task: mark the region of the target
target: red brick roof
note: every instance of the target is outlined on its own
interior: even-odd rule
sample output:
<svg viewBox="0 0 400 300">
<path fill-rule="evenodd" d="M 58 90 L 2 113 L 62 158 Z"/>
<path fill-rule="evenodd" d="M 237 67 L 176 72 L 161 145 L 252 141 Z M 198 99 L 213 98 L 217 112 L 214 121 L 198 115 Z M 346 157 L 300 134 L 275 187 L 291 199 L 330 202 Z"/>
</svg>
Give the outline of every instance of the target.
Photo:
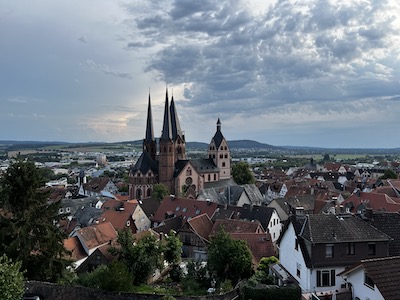
<svg viewBox="0 0 400 300">
<path fill-rule="evenodd" d="M 381 211 L 396 212 L 400 211 L 400 198 L 392 198 L 385 194 L 373 193 L 359 192 L 355 193 L 343 202 L 342 205 L 346 205 L 348 203 L 353 203 L 355 211 L 359 205 L 363 204 L 367 207 L 371 208 L 375 211 Z"/>
<path fill-rule="evenodd" d="M 187 221 L 192 228 L 198 235 L 206 240 L 209 240 L 209 235 L 211 230 L 213 226 L 213 223 L 206 213 L 203 214 L 195 217 Z"/>
<path fill-rule="evenodd" d="M 221 228 L 226 232 L 230 234 L 237 233 L 237 234 L 244 233 L 248 234 L 249 233 L 262 233 L 266 234 L 261 224 L 257 221 L 249 221 L 233 219 L 219 219 L 217 220 L 216 220 L 210 233 L 210 236 L 216 235 L 217 233 Z"/>
<path fill-rule="evenodd" d="M 238 239 L 246 241 L 249 247 L 254 258 L 256 264 L 258 265 L 258 263 L 262 257 L 269 257 L 275 255 L 274 246 L 268 234 L 264 233 L 233 233 L 229 235 L 234 239 Z"/>
<path fill-rule="evenodd" d="M 81 229 L 76 233 L 82 243 L 84 243 L 88 249 L 92 249 L 116 239 L 117 235 L 116 231 L 110 222 L 106 222 L 101 224 L 89 226 Z"/>
<path fill-rule="evenodd" d="M 214 202 L 197 200 L 192 199 L 175 197 L 167 196 L 163 200 L 157 210 L 152 220 L 159 223 L 166 219 L 166 213 L 169 217 L 176 216 L 183 216 L 184 222 L 189 219 L 197 216 L 201 214 L 206 213 L 211 219 L 218 206 L 218 204 Z"/>
<path fill-rule="evenodd" d="M 80 241 L 79 241 L 78 237 L 74 236 L 64 240 L 64 248 L 69 251 L 71 252 L 71 254 L 67 256 L 74 261 L 77 261 L 83 258 L 87 257 L 87 254 L 83 248 Z"/>
</svg>

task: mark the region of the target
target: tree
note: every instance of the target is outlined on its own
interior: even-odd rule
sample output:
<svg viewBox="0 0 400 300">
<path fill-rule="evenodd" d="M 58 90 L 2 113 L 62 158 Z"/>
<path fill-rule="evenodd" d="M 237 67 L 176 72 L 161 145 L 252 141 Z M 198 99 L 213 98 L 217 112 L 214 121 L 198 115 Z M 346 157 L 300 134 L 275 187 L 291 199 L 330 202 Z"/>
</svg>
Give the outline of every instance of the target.
<svg viewBox="0 0 400 300">
<path fill-rule="evenodd" d="M 250 277 L 253 273 L 252 262 L 252 256 L 249 248 L 246 242 L 242 240 L 235 240 L 231 238 L 232 237 L 221 229 L 211 240 L 208 250 L 208 257 L 207 264 L 210 274 L 214 274 L 223 281 L 224 280 L 228 279 L 235 283 L 242 279 Z"/>
<path fill-rule="evenodd" d="M 115 261 L 108 266 L 102 265 L 97 268 L 90 273 L 86 273 L 77 278 L 76 281 L 79 284 L 88 287 L 110 291 L 124 291 L 126 292 L 132 290 L 133 277 L 126 265 L 117 261 Z"/>
<path fill-rule="evenodd" d="M 0 180 L 0 207 L 3 212 L 0 221 L 0 252 L 4 253 L 14 261 L 20 261 L 28 279 L 52 281 L 56 281 L 61 275 L 68 263 L 62 256 L 67 253 L 63 245 L 64 235 L 53 223 L 58 217 L 59 204 L 48 202 L 48 192 L 41 188 L 44 182 L 40 172 L 35 166 L 33 162 L 24 162 L 20 160 L 10 165 L 7 172 Z"/>
<path fill-rule="evenodd" d="M 163 184 L 156 184 L 153 186 L 152 197 L 160 202 L 164 199 L 163 198 L 169 194 L 169 191 L 167 187 Z"/>
<path fill-rule="evenodd" d="M 250 169 L 250 167 L 248 163 L 242 161 L 237 163 L 232 166 L 232 176 L 235 182 L 240 185 L 246 184 L 250 184 L 255 182 L 255 179 Z"/>
<path fill-rule="evenodd" d="M 397 179 L 398 177 L 398 175 L 391 169 L 386 169 L 383 176 L 380 177 L 383 179 Z"/>
<path fill-rule="evenodd" d="M 22 299 L 22 295 L 24 294 L 24 278 L 23 273 L 21 270 L 21 262 L 15 262 L 15 263 L 4 254 L 0 258 L 0 299 L 7 300 L 18 300 Z"/>
<path fill-rule="evenodd" d="M 133 277 L 133 284 L 141 284 L 146 282 L 150 275 L 158 268 L 162 267 L 161 254 L 161 248 L 159 243 L 155 237 L 151 235 L 146 235 L 136 243 L 131 231 L 129 230 L 123 230 L 118 233 L 117 241 L 121 247 L 111 249 L 111 252 L 117 256 L 119 261 L 127 265 L 128 268 Z"/>
<path fill-rule="evenodd" d="M 178 237 L 175 234 L 173 230 L 171 230 L 167 237 L 163 240 L 163 252 L 164 260 L 168 262 L 171 266 L 170 275 L 171 279 L 175 281 L 180 281 L 182 275 L 182 271 L 179 265 L 180 260 L 181 262 L 182 247 L 182 243 Z"/>
</svg>

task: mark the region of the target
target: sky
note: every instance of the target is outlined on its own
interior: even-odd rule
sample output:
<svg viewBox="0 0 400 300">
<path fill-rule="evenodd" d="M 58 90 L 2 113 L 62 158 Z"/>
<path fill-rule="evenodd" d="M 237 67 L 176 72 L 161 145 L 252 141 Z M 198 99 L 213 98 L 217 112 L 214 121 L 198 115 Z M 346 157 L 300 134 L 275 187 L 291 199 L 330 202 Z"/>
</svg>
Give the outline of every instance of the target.
<svg viewBox="0 0 400 300">
<path fill-rule="evenodd" d="M 228 141 L 248 139 L 277 146 L 289 145 L 346 148 L 400 148 L 399 130 L 400 108 L 400 5 L 397 0 L 311 0 L 303 1 L 281 0 L 230 0 L 164 0 L 157 1 L 97 0 L 0 0 L 0 140 L 26 140 L 80 142 L 116 142 L 144 139 L 148 97 L 150 92 L 155 135 L 160 137 L 166 89 L 174 98 L 181 126 L 185 133 L 186 141 L 210 142 L 216 130 L 217 118 L 221 120 L 223 134 Z"/>
</svg>

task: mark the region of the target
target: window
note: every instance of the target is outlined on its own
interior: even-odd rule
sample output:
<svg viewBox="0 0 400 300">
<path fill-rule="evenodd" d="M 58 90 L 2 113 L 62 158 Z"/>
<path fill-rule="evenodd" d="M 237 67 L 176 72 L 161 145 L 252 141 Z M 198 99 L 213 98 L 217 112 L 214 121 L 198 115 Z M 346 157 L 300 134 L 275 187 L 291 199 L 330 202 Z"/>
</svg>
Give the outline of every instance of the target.
<svg viewBox="0 0 400 300">
<path fill-rule="evenodd" d="M 225 167 L 226 165 L 226 163 L 224 162 L 222 162 L 222 167 Z"/>
<path fill-rule="evenodd" d="M 335 270 L 323 270 L 321 271 L 317 271 L 317 287 L 335 286 Z"/>
<path fill-rule="evenodd" d="M 327 244 L 326 247 L 326 258 L 333 258 L 334 256 L 334 245 L 332 244 Z"/>
<path fill-rule="evenodd" d="M 374 281 L 366 274 L 368 273 L 364 273 L 364 284 L 369 287 L 369 288 L 374 289 Z"/>
<path fill-rule="evenodd" d="M 223 154 L 220 154 L 220 158 L 222 159 L 223 158 Z"/>
<path fill-rule="evenodd" d="M 185 208 L 182 209 L 182 212 L 186 212 L 187 210 L 186 206 Z"/>
<path fill-rule="evenodd" d="M 355 243 L 353 243 L 351 242 L 347 244 L 347 255 L 354 255 L 355 253 Z"/>
<path fill-rule="evenodd" d="M 68 213 L 71 211 L 70 207 L 67 207 L 66 210 L 67 214 Z"/>
<path fill-rule="evenodd" d="M 179 205 L 178 208 L 177 206 L 175 210 L 178 212 L 180 209 Z"/>
<path fill-rule="evenodd" d="M 64 212 L 62 207 L 61 209 L 60 207 L 59 212 L 60 214 Z"/>
<path fill-rule="evenodd" d="M 199 215 L 200 214 L 200 210 L 198 208 L 195 212 L 196 215 Z"/>
<path fill-rule="evenodd" d="M 376 244 L 374 243 L 369 243 L 368 246 L 368 255 L 375 255 L 376 253 Z"/>
</svg>

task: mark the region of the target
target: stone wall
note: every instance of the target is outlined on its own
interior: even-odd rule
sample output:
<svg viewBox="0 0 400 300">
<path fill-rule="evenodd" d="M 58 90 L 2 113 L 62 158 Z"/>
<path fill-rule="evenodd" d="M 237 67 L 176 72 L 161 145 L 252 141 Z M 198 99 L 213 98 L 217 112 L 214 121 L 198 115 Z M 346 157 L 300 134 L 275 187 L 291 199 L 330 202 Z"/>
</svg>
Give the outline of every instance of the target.
<svg viewBox="0 0 400 300">
<path fill-rule="evenodd" d="M 56 300 L 66 300 L 70 299 L 77 300 L 102 300 L 106 299 L 111 300 L 125 300 L 129 299 L 142 300 L 156 300 L 161 299 L 164 295 L 146 294 L 122 293 L 111 292 L 88 288 L 84 287 L 64 285 L 60 285 L 49 283 L 33 281 L 28 281 L 26 284 L 26 292 L 29 293 L 39 295 L 42 299 L 49 300 L 47 299 Z M 191 297 L 187 296 L 173 296 L 179 300 L 209 300 L 213 299 L 218 300 L 227 300 L 236 299 L 239 293 L 238 289 L 235 289 L 223 295 Z"/>
</svg>

